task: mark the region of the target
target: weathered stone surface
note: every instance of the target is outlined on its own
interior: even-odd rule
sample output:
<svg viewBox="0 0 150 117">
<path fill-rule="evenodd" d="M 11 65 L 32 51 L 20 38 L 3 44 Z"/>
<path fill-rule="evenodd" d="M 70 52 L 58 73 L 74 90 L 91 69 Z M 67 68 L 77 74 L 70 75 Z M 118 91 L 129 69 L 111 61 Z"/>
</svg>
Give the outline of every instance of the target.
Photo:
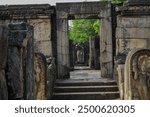
<svg viewBox="0 0 150 117">
<path fill-rule="evenodd" d="M 96 18 L 94 17 L 98 18 L 99 11 L 100 11 L 107 8 L 108 6 L 108 2 L 76 2 L 74 3 L 58 3 L 56 4 L 57 14 L 58 14 L 57 17 L 58 19 L 61 18 L 59 19 L 64 18 L 74 18 L 72 19 L 77 18 L 75 19 L 80 18 Z"/>
<path fill-rule="evenodd" d="M 53 87 L 54 89 L 54 84 L 56 80 L 57 75 L 57 71 L 55 63 L 55 59 L 51 57 L 52 58 L 47 58 L 47 74 L 46 89 L 47 99 L 51 99 L 53 94 L 53 89 L 54 91 Z"/>
<path fill-rule="evenodd" d="M 58 23 L 57 28 L 58 29 L 57 32 L 57 53 L 58 57 L 57 55 L 58 60 L 57 58 L 58 68 L 57 66 L 58 70 L 58 78 L 65 78 L 63 77 L 68 78 L 69 76 L 69 70 L 70 72 L 69 68 L 70 70 L 69 66 L 70 68 L 69 53 L 69 47 L 68 32 L 67 33 L 68 28 L 67 19 L 61 19 L 63 20 L 59 19 L 57 23 Z"/>
<path fill-rule="evenodd" d="M 31 25 L 34 26 L 35 51 L 37 52 L 41 52 L 46 56 L 53 56 L 52 51 L 52 39 L 54 42 L 55 47 L 56 45 L 56 21 L 53 21 L 56 20 L 56 16 L 53 18 L 54 15 L 56 15 L 55 9 L 55 7 L 48 4 L 41 4 L 37 5 L 37 4 L 35 5 L 5 5 L 7 6 L 1 5 L 0 8 L 0 19 L 4 19 L 4 21 L 8 20 L 8 23 L 14 22 L 19 23 L 17 22 L 23 21 L 27 22 Z M 20 28 L 16 27 L 13 28 L 20 29 L 24 29 L 24 27 Z M 54 30 L 50 28 L 53 26 L 55 28 Z M 15 41 L 14 38 L 13 40 Z M 51 20 L 52 18 L 53 20 Z M 11 34 L 13 34 L 12 32 Z M 13 44 L 12 42 L 11 44 Z M 46 48 L 45 46 L 46 44 Z M 18 42 L 19 44 L 19 41 Z M 43 46 L 45 47 L 42 47 Z"/>
<path fill-rule="evenodd" d="M 7 49 L 8 45 L 7 38 L 7 31 L 6 27 L 0 25 L 0 100 L 4 99 L 2 100 L 7 100 L 8 98 L 8 92 L 7 87 L 6 76 L 5 72 L 7 57 Z"/>
<path fill-rule="evenodd" d="M 89 64 L 90 68 L 99 69 L 100 69 L 100 41 L 99 36 L 95 36 L 89 39 Z"/>
<path fill-rule="evenodd" d="M 7 40 L 8 42 L 7 37 L 8 31 L 7 30 L 4 26 L 0 26 L 0 69 L 5 69 L 6 62 L 7 58 L 7 49 L 8 45 Z"/>
<path fill-rule="evenodd" d="M 35 60 L 34 58 L 35 62 L 34 60 L 35 67 L 34 70 L 35 68 L 35 80 L 36 82 L 35 87 L 36 99 L 41 100 L 47 99 L 46 94 L 46 73 L 47 69 L 46 66 L 47 68 L 46 63 L 46 59 L 44 55 L 39 53 L 36 53 L 35 56 Z"/>
<path fill-rule="evenodd" d="M 117 46 L 116 51 L 117 56 L 119 53 L 126 53 L 134 48 L 149 48 L 149 42 L 148 44 L 149 40 L 150 39 L 118 39 L 117 38 L 116 43 Z"/>
<path fill-rule="evenodd" d="M 120 97 L 123 101 L 124 97 L 124 64 L 119 64 L 117 68 L 118 74 L 118 79 L 117 79 L 119 90 L 120 94 L 119 92 L 120 96 Z"/>
<path fill-rule="evenodd" d="M 14 24 L 10 24 L 9 29 L 9 39 L 8 37 L 9 43 L 8 51 L 7 68 L 7 79 L 8 89 L 9 99 L 34 99 L 34 81 L 35 83 L 34 74 L 34 70 L 33 72 L 34 67 L 33 60 L 34 56 L 33 43 L 33 31 L 32 33 L 33 28 L 28 25 L 24 23 L 18 23 Z M 25 31 L 24 28 L 22 27 L 27 27 Z M 23 29 L 23 30 L 18 30 L 18 28 L 21 29 Z M 14 34 L 11 34 L 12 33 Z M 24 35 L 26 36 L 23 36 Z M 13 39 L 15 40 L 12 40 Z"/>
<path fill-rule="evenodd" d="M 24 90 L 23 87 L 24 86 L 23 79 L 24 81 L 23 76 L 23 63 L 22 65 L 23 61 L 22 62 L 23 58 L 23 50 L 16 47 L 9 47 L 8 52 L 7 73 L 7 79 L 8 87 L 9 99 L 22 99 L 23 97 Z"/>
<path fill-rule="evenodd" d="M 24 89 L 24 99 L 31 100 L 31 99 L 35 99 L 35 88 L 34 90 L 35 83 L 34 68 L 34 45 L 33 32 L 33 28 L 32 26 L 28 26 L 27 37 L 26 37 L 28 40 L 28 44 L 27 44 L 25 49 L 27 49 L 24 52 L 24 63 L 25 61 L 24 70 L 24 86 L 25 84 Z"/>
<path fill-rule="evenodd" d="M 135 27 L 131 28 L 127 28 L 123 27 L 125 28 L 117 28 L 116 31 L 116 38 L 125 39 L 142 39 L 149 38 L 150 37 L 150 33 L 148 32 L 150 32 L 150 28 L 133 28 Z"/>
<path fill-rule="evenodd" d="M 139 16 L 134 17 L 124 16 L 125 17 L 118 16 L 117 21 L 117 27 L 120 28 L 134 28 L 132 27 L 137 28 L 149 28 L 150 26 L 150 18 L 148 15 L 147 17 L 143 16 L 137 17 Z"/>
<path fill-rule="evenodd" d="M 149 90 L 150 84 L 150 50 L 148 49 L 133 49 L 128 55 L 126 59 L 125 68 L 124 84 L 125 92 L 124 99 L 144 99 L 142 100 L 150 99 L 150 88 Z"/>
<path fill-rule="evenodd" d="M 46 56 L 53 56 L 52 53 L 52 48 L 51 33 L 51 20 L 47 18 L 48 19 L 28 19 L 30 24 L 34 26 L 34 40 L 35 46 L 34 44 L 35 52 L 39 53 L 43 53 Z"/>
<path fill-rule="evenodd" d="M 8 98 L 8 94 L 7 85 L 6 78 L 5 71 L 0 69 L 0 100 L 7 100 Z"/>
<path fill-rule="evenodd" d="M 54 8 L 48 4 L 36 4 L 34 5 L 0 5 L 0 19 L 12 19 L 10 18 L 17 19 L 32 18 L 49 18 L 49 17 L 53 12 L 54 14 Z"/>
<path fill-rule="evenodd" d="M 89 40 L 89 64 L 90 68 L 94 68 L 94 57 L 95 51 L 94 44 L 94 40 L 95 39 L 91 38 Z"/>
<path fill-rule="evenodd" d="M 101 27 L 100 42 L 100 56 L 101 72 L 101 77 L 108 78 L 112 78 L 113 76 L 113 54 L 112 56 L 113 52 L 112 37 L 112 26 L 111 19 L 108 19 L 111 17 L 111 9 L 107 8 L 109 9 L 103 11 L 104 18 L 101 21 Z M 108 16 L 106 17 L 104 16 Z M 108 17 L 109 16 L 109 18 Z"/>
</svg>

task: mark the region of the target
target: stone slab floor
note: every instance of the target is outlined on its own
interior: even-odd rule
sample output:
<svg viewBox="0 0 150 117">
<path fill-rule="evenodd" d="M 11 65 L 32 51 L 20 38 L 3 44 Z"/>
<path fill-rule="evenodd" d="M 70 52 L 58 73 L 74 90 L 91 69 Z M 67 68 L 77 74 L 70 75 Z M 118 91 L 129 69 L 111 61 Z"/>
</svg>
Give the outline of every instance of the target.
<svg viewBox="0 0 150 117">
<path fill-rule="evenodd" d="M 91 80 L 95 79 L 99 79 L 100 77 L 100 70 L 93 70 L 91 69 L 87 66 L 80 66 L 78 67 L 77 65 L 75 68 L 74 66 L 74 71 L 70 72 L 70 78 L 73 79 L 81 79 L 88 80 L 93 79 Z"/>
<path fill-rule="evenodd" d="M 67 82 L 80 82 L 78 81 L 84 82 L 85 80 L 85 82 L 89 81 L 90 82 L 91 81 L 92 82 L 96 81 L 94 82 L 100 82 L 98 81 L 102 82 L 106 82 L 111 80 L 109 79 L 99 77 L 101 76 L 101 74 L 100 70 L 93 70 L 89 68 L 91 67 L 85 66 L 75 66 L 74 69 L 75 70 L 70 72 L 70 76 L 69 80 L 67 79 L 62 79 L 61 82 L 64 82 L 62 81 Z M 113 81 L 112 79 L 111 81 Z"/>
</svg>

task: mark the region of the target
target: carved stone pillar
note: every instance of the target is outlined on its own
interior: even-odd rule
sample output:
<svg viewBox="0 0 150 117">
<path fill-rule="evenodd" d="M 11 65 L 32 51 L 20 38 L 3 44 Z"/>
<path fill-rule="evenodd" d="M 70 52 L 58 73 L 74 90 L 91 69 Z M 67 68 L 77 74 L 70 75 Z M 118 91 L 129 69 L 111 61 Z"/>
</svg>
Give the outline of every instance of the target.
<svg viewBox="0 0 150 117">
<path fill-rule="evenodd" d="M 8 85 L 9 99 L 35 99 L 34 85 L 35 80 L 34 77 L 34 55 L 33 44 L 33 40 L 32 27 L 28 25 L 25 23 L 19 23 L 15 24 L 9 24 L 9 36 L 8 41 L 9 45 L 8 50 L 7 69 L 7 81 Z"/>
<path fill-rule="evenodd" d="M 139 99 L 137 100 L 141 99 L 143 100 L 150 99 L 150 50 L 148 49 L 133 49 L 128 55 L 126 59 L 125 67 L 124 86 L 125 92 L 124 99 Z"/>
</svg>

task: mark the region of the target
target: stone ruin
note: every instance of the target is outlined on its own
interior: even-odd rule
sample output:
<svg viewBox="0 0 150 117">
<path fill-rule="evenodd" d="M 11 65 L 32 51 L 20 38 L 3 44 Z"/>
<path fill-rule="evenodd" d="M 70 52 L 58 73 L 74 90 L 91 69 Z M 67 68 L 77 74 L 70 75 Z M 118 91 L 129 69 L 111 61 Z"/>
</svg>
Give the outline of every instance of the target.
<svg viewBox="0 0 150 117">
<path fill-rule="evenodd" d="M 29 100 L 34 99 L 50 99 L 52 94 L 52 90 L 51 86 L 54 86 L 53 82 L 57 75 L 56 72 L 56 63 L 54 58 L 57 57 L 56 48 L 56 38 L 55 21 L 56 23 L 55 16 L 55 10 L 52 6 L 48 5 L 12 5 L 8 6 L 0 6 L 0 61 L 1 59 L 0 66 L 0 99 L 25 99 Z M 54 61 L 52 63 L 45 60 L 50 58 Z M 55 75 L 48 75 L 49 73 Z"/>
<path fill-rule="evenodd" d="M 126 2 L 123 6 L 117 7 L 117 11 L 118 13 L 117 18 L 116 39 L 116 47 L 115 68 L 115 76 L 117 80 L 119 88 L 120 94 L 120 98 L 123 99 L 150 99 L 149 96 L 150 96 L 149 92 L 149 71 L 150 73 L 149 64 L 149 59 L 150 37 L 149 33 L 150 27 L 150 14 L 149 9 L 150 1 L 146 0 L 129 0 L 127 4 Z"/>
<path fill-rule="evenodd" d="M 126 60 L 124 74 L 124 99 L 136 99 L 134 100 L 143 99 L 150 99 L 150 50 L 148 49 L 133 49 L 128 55 Z"/>
<path fill-rule="evenodd" d="M 103 78 L 113 78 L 117 80 L 121 99 L 150 99 L 150 60 L 150 32 L 149 34 L 150 26 L 150 4 L 149 0 L 128 0 L 128 2 L 121 5 L 115 5 L 108 2 L 98 2 L 64 3 L 58 3 L 56 7 L 48 5 L 16 5 L 0 6 L 0 99 L 51 99 L 56 78 L 69 78 L 70 66 L 73 67 L 74 63 L 68 58 L 74 54 L 69 51 L 71 44 L 69 44 L 67 33 L 68 27 L 66 22 L 70 19 L 79 19 L 84 18 L 88 19 L 92 18 L 96 18 L 101 20 L 100 54 L 101 76 Z"/>
</svg>

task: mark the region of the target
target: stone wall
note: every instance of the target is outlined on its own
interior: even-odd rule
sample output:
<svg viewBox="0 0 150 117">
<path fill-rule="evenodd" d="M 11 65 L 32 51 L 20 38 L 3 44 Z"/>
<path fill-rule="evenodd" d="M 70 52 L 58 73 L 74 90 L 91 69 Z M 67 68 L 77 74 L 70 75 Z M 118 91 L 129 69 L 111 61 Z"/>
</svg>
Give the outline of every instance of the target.
<svg viewBox="0 0 150 117">
<path fill-rule="evenodd" d="M 57 34 L 53 31 L 53 35 L 52 32 L 52 28 L 50 27 L 56 27 L 54 20 L 54 18 L 52 22 L 51 18 L 52 20 L 51 16 L 54 14 L 54 10 L 55 8 L 47 4 L 43 4 L 39 5 L 16 5 L 0 6 L 0 11 L 1 11 L 0 15 L 1 17 L 0 19 L 0 23 L 7 23 L 5 24 L 12 23 L 26 22 L 28 23 L 34 27 L 34 46 L 35 52 L 43 53 L 44 55 L 50 57 L 48 56 L 53 56 L 53 52 L 52 49 L 53 45 L 56 45 L 56 36 L 53 36 Z M 53 39 L 53 43 L 52 41 Z M 55 56 L 56 58 L 56 55 Z"/>
<path fill-rule="evenodd" d="M 150 24 L 149 19 L 150 21 L 149 8 L 150 2 L 146 0 L 141 1 L 137 0 L 128 0 L 130 1 L 122 6 L 117 7 L 118 14 L 117 18 L 116 39 L 116 49 L 115 66 L 115 70 L 117 70 L 117 72 L 115 72 L 115 78 L 117 79 L 120 93 L 121 99 L 149 99 L 149 94 L 147 94 L 148 89 L 148 85 L 144 84 L 140 82 L 146 83 L 147 81 L 144 77 L 147 77 L 147 75 L 144 76 L 145 70 L 144 72 L 140 70 L 140 66 L 145 63 L 141 63 L 144 61 L 148 61 L 149 55 L 149 50 L 144 50 L 150 48 L 150 37 L 149 33 L 150 29 Z M 145 69 L 149 71 L 149 70 L 148 66 L 147 68 L 143 68 Z M 136 78 L 139 80 L 136 80 L 135 76 L 140 78 Z M 144 58 L 144 56 L 146 57 L 148 58 Z M 125 68 L 125 72 L 123 72 L 124 70 Z M 141 79 L 143 78 L 143 82 Z M 146 64 L 149 65 L 149 63 Z M 140 50 L 139 52 L 137 51 Z"/>
<path fill-rule="evenodd" d="M 116 55 L 124 53 L 126 53 L 134 48 L 150 48 L 150 33 L 149 35 L 150 27 L 150 16 L 145 17 L 145 16 L 128 17 L 126 16 L 118 16 L 117 19 L 117 23 L 116 36 L 117 40 L 116 49 Z"/>
<path fill-rule="evenodd" d="M 35 99 L 50 99 L 52 94 L 52 90 L 54 85 L 54 82 L 57 76 L 56 63 L 55 59 L 53 59 L 53 62 L 47 65 L 46 58 L 57 58 L 56 46 L 57 42 L 56 37 L 56 19 L 55 8 L 47 4 L 42 5 L 14 5 L 0 6 L 0 39 L 1 44 L 0 49 L 1 55 L 0 56 L 1 63 L 0 68 L 0 93 L 0 99 L 28 99 L 26 100 Z M 7 35 L 5 28 L 1 24 L 9 25 L 9 32 Z M 34 54 L 38 52 L 42 54 Z M 8 43 L 6 42 L 8 37 Z M 48 65 L 54 67 L 48 67 Z M 4 64 L 7 63 L 7 65 Z M 54 51 L 53 49 L 54 46 Z M 6 81 L 7 78 L 7 83 Z M 7 92 L 8 89 L 8 94 Z"/>
<path fill-rule="evenodd" d="M 7 37 L 8 31 L 6 27 L 7 26 L 4 26 L 0 25 L 0 100 L 5 99 L 3 100 L 7 100 L 8 98 L 8 92 L 7 88 L 6 75 L 5 71 L 7 58 L 7 49 L 8 45 L 7 41 L 8 43 L 8 39 Z"/>
<path fill-rule="evenodd" d="M 34 44 L 35 52 L 43 53 L 44 55 L 50 57 L 48 56 L 53 56 L 52 50 L 52 46 L 51 33 L 51 21 L 48 17 L 47 19 L 28 19 L 28 23 L 34 27 L 34 41 L 35 39 Z"/>
</svg>

